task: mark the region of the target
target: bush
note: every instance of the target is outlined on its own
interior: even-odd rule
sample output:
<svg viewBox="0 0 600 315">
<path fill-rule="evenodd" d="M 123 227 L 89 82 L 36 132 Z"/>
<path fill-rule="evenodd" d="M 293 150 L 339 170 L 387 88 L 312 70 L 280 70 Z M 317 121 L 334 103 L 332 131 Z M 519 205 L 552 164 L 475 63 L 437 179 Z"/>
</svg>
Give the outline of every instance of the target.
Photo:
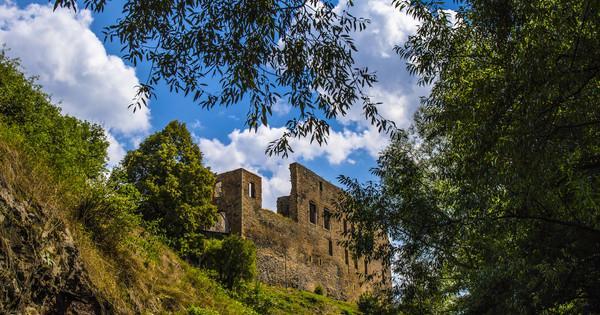
<svg viewBox="0 0 600 315">
<path fill-rule="evenodd" d="M 247 284 L 236 294 L 236 299 L 243 301 L 244 304 L 251 307 L 255 311 L 260 314 L 270 314 L 272 310 L 276 303 L 274 297 L 267 292 L 266 292 L 261 288 L 261 284 L 258 282 L 256 282 L 251 286 Z"/>
<path fill-rule="evenodd" d="M 314 290 L 314 293 L 320 295 L 324 295 L 324 289 L 321 285 L 317 285 Z"/>
<path fill-rule="evenodd" d="M 365 315 L 389 315 L 398 313 L 390 302 L 386 302 L 382 297 L 375 295 L 371 293 L 363 293 L 359 298 L 357 304 L 359 311 Z"/>
<path fill-rule="evenodd" d="M 213 240 L 207 240 L 204 244 L 204 252 L 201 258 L 201 265 L 205 268 L 215 271 L 217 275 L 217 280 L 225 287 L 229 289 L 237 289 L 242 282 L 252 280 L 256 273 L 256 249 L 252 241 L 244 239 L 235 235 L 226 237 L 223 241 Z"/>
<path fill-rule="evenodd" d="M 124 244 L 126 240 L 134 229 L 139 227 L 141 222 L 140 216 L 135 213 L 139 198 L 139 194 L 132 185 L 123 185 L 119 187 L 114 187 L 110 183 L 102 182 L 91 183 L 89 188 L 81 197 L 81 201 L 75 209 L 74 214 L 76 219 L 83 224 L 93 241 L 102 249 L 106 252 L 114 251 L 118 247 Z"/>
<path fill-rule="evenodd" d="M 19 70 L 19 62 L 8 58 L 4 51 L 0 50 L 0 124 L 12 129 L 22 136 L 24 149 L 33 156 L 47 163 L 53 176 L 67 183 L 73 184 L 84 190 L 84 184 L 87 179 L 95 179 L 105 171 L 108 144 L 104 131 L 99 125 L 90 123 L 61 113 L 61 109 L 51 103 L 49 97 L 41 91 L 40 86 L 35 84 L 34 79 L 27 79 Z"/>
</svg>

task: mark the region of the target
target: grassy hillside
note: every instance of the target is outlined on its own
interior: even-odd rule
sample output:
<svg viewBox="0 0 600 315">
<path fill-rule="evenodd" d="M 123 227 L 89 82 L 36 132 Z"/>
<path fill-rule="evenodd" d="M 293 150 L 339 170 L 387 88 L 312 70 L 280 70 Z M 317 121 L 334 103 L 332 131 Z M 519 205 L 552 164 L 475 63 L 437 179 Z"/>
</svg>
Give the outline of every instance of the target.
<svg viewBox="0 0 600 315">
<path fill-rule="evenodd" d="M 33 208 L 43 208 L 48 216 L 29 229 L 44 228 L 50 221 L 59 222 L 72 237 L 78 252 L 77 260 L 81 263 L 95 295 L 114 312 L 125 314 L 131 313 L 154 314 L 169 313 L 194 314 L 353 314 L 357 312 L 355 306 L 312 293 L 273 287 L 262 284 L 250 284 L 241 292 L 230 292 L 225 290 L 204 271 L 193 267 L 183 261 L 167 247 L 144 231 L 135 231 L 126 242 L 108 252 L 93 242 L 89 232 L 73 213 L 79 203 L 78 192 L 71 191 L 68 186 L 54 180 L 47 172 L 43 162 L 32 159 L 15 146 L 15 139 L 0 126 L 0 185 L 5 194 Z M 3 218 L 10 209 L 3 209 Z M 49 257 L 53 260 L 60 260 L 60 257 Z"/>
</svg>

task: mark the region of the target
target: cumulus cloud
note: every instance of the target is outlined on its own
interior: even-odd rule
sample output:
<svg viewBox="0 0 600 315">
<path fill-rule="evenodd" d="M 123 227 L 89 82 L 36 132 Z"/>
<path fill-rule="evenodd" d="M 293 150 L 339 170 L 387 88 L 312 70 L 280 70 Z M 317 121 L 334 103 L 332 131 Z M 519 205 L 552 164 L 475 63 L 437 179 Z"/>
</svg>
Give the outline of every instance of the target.
<svg viewBox="0 0 600 315">
<path fill-rule="evenodd" d="M 367 91 L 372 100 L 383 103 L 379 106 L 380 114 L 396 123 L 398 127 L 405 128 L 411 124 L 413 115 L 420 104 L 420 97 L 429 94 L 429 88 L 416 85 L 417 78 L 409 74 L 406 69 L 405 61 L 394 52 L 395 45 L 401 45 L 407 40 L 408 36 L 416 32 L 419 22 L 415 19 L 394 7 L 389 0 L 370 0 L 368 1 L 355 1 L 353 6 L 349 10 L 353 15 L 368 18 L 371 22 L 364 31 L 353 34 L 358 51 L 355 57 L 357 66 L 365 66 L 376 73 L 378 81 L 372 88 Z M 347 116 L 340 118 L 341 122 L 348 125 L 354 124 L 363 128 L 373 128 L 364 118 L 361 106 L 354 106 Z M 341 0 L 336 9 L 341 10 L 346 8 L 348 2 Z"/>
<path fill-rule="evenodd" d="M 286 128 L 275 128 L 260 126 L 256 132 L 249 130 L 234 130 L 228 136 L 229 143 L 224 143 L 217 139 L 196 138 L 203 153 L 206 164 L 218 173 L 242 167 L 263 176 L 263 207 L 275 210 L 277 197 L 289 194 L 291 186 L 289 179 L 288 164 L 297 161 L 308 161 L 322 157 L 326 159 L 330 165 L 335 165 L 346 162 L 351 163 L 348 158 L 351 153 L 360 150 L 364 150 L 374 157 L 383 149 L 383 135 L 374 130 L 368 129 L 358 132 L 345 129 L 341 131 L 333 131 L 330 135 L 328 144 L 321 146 L 311 144 L 309 139 L 295 139 L 290 143 L 294 151 L 286 158 L 265 156 L 265 149 L 270 141 L 280 138 Z"/>
<path fill-rule="evenodd" d="M 52 6 L 32 4 L 22 8 L 10 3 L 0 4 L 0 43 L 7 46 L 9 56 L 19 58 L 26 74 L 37 77 L 45 92 L 51 95 L 54 102 L 59 102 L 64 112 L 74 116 L 101 124 L 108 132 L 110 164 L 114 164 L 124 153 L 123 147 L 115 138 L 128 139 L 146 133 L 150 127 L 150 112 L 146 107 L 134 114 L 127 107 L 135 94 L 135 87 L 139 82 L 134 69 L 124 64 L 120 58 L 107 53 L 102 43 L 90 29 L 92 18 L 90 11 L 80 9 L 77 13 L 64 9 L 52 10 Z"/>
</svg>

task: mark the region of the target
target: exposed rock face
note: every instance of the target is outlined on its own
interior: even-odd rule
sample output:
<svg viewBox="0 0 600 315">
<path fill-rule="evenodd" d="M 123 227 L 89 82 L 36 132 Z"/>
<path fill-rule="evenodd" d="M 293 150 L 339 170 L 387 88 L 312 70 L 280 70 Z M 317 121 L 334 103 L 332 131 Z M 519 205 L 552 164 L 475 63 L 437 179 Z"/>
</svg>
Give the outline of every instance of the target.
<svg viewBox="0 0 600 315">
<path fill-rule="evenodd" d="M 61 220 L 50 215 L 47 210 L 33 203 L 20 201 L 0 182 L 0 313 L 5 314 L 104 314 L 110 312 L 109 307 L 105 305 L 96 297 L 71 236 Z"/>
</svg>

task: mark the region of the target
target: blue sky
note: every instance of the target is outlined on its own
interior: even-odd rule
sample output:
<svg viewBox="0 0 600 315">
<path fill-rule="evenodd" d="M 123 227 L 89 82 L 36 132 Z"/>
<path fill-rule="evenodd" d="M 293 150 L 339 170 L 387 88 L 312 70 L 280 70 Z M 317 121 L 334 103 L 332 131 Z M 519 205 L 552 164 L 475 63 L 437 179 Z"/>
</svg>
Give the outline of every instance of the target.
<svg viewBox="0 0 600 315">
<path fill-rule="evenodd" d="M 205 110 L 194 104 L 191 99 L 172 93 L 163 85 L 157 87 L 157 99 L 151 100 L 149 108 L 135 114 L 127 109 L 137 83 L 145 81 L 149 68 L 145 63 L 134 68 L 120 60 L 120 44 L 103 41 L 102 29 L 115 21 L 120 14 L 121 1 L 111 1 L 105 11 L 97 14 L 82 10 L 75 14 L 66 10 L 52 11 L 47 1 L 0 1 L 0 44 L 8 47 L 10 56 L 20 58 L 25 73 L 39 77 L 38 81 L 55 102 L 59 102 L 66 113 L 102 124 L 108 132 L 111 145 L 109 152 L 111 165 L 116 164 L 126 151 L 134 148 L 146 135 L 161 129 L 170 121 L 175 119 L 185 122 L 205 155 L 205 163 L 217 172 L 243 167 L 263 175 L 263 207 L 274 209 L 276 197 L 288 194 L 290 189 L 288 164 L 297 161 L 309 167 L 333 183 L 337 183 L 336 176 L 343 174 L 365 180 L 373 179 L 368 170 L 374 166 L 377 153 L 387 145 L 387 136 L 380 134 L 364 120 L 359 106 L 350 111 L 348 116 L 331 122 L 333 129 L 328 145 L 321 147 L 306 140 L 300 140 L 293 144 L 295 152 L 287 159 L 265 156 L 264 151 L 268 142 L 281 135 L 283 125 L 288 118 L 289 106 L 282 102 L 275 110 L 269 127 L 261 127 L 257 133 L 245 129 L 244 118 L 248 106 L 242 102 L 234 107 Z M 365 32 L 354 34 L 359 53 L 356 57 L 357 64 L 376 70 L 380 82 L 368 92 L 375 100 L 383 102 L 380 112 L 403 128 L 408 126 L 419 103 L 419 97 L 428 94 L 428 87 L 417 87 L 415 78 L 407 74 L 403 61 L 393 52 L 394 45 L 401 44 L 416 30 L 417 21 L 397 11 L 385 0 L 358 1 L 352 10 L 355 15 L 371 18 L 371 23 Z"/>
</svg>

